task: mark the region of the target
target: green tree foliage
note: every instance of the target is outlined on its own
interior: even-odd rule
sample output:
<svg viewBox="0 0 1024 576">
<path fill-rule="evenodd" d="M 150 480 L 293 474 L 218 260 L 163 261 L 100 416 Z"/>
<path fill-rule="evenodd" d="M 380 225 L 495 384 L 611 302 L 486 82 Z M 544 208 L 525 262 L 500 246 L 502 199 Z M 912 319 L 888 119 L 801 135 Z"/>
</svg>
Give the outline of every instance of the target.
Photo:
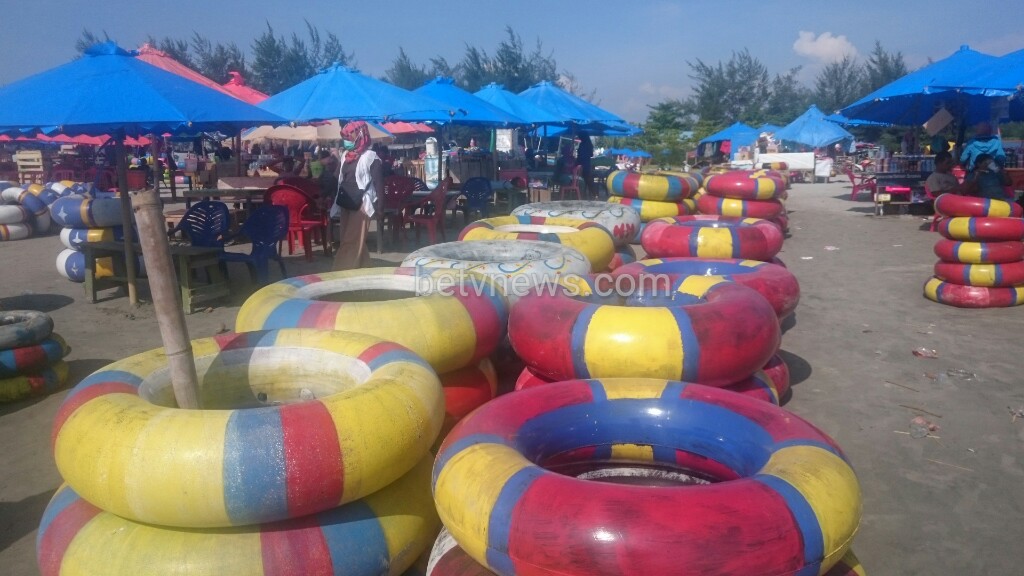
<svg viewBox="0 0 1024 576">
<path fill-rule="evenodd" d="M 225 83 L 229 78 L 228 72 L 235 71 L 247 76 L 246 61 L 245 56 L 234 42 L 227 45 L 218 42 L 214 44 L 208 39 L 194 31 L 191 41 L 192 54 L 190 59 L 194 64 L 194 68 L 203 75 L 219 83 Z"/>
<path fill-rule="evenodd" d="M 813 99 L 812 91 L 799 83 L 796 78 L 801 68 L 796 67 L 783 74 L 776 74 L 771 82 L 768 98 L 762 111 L 762 115 L 754 125 L 758 126 L 766 122 L 781 125 L 785 125 L 804 112 L 810 105 Z"/>
<path fill-rule="evenodd" d="M 429 74 L 424 66 L 413 63 L 402 47 L 399 47 L 399 56 L 392 62 L 392 66 L 385 72 L 383 79 L 388 82 L 396 86 L 411 90 L 418 88 L 428 81 L 430 78 Z"/>
<path fill-rule="evenodd" d="M 865 70 L 853 56 L 847 55 L 841 60 L 827 64 L 816 77 L 814 97 L 816 105 L 827 114 L 834 112 L 854 102 L 862 96 L 865 83 Z"/>
<path fill-rule="evenodd" d="M 506 27 L 506 38 L 500 42 L 493 57 L 489 56 L 486 51 L 475 46 L 467 45 L 463 58 L 454 70 L 459 85 L 470 92 L 474 92 L 492 82 L 503 84 L 507 90 L 518 93 L 543 80 L 556 82 L 558 78 L 556 61 L 550 53 L 546 54 L 539 38 L 532 53 L 526 54 L 521 37 L 510 27 Z"/>
<path fill-rule="evenodd" d="M 907 74 L 908 70 L 901 52 L 890 53 L 883 48 L 880 42 L 876 40 L 875 45 L 868 59 L 864 64 L 864 75 L 863 96 Z"/>
<path fill-rule="evenodd" d="M 723 127 L 738 121 L 756 124 L 761 122 L 764 114 L 764 107 L 771 93 L 772 86 L 767 69 L 757 58 L 751 55 L 747 48 L 738 53 L 734 52 L 729 62 L 710 65 L 698 59 L 693 63 L 687 62 L 691 69 L 691 77 L 697 84 L 689 100 L 694 113 L 703 120 L 708 120 Z"/>
<path fill-rule="evenodd" d="M 190 42 L 180 39 L 173 39 L 169 37 L 165 37 L 158 42 L 151 37 L 147 41 L 150 45 L 166 53 L 170 57 L 182 64 L 198 71 L 198 67 L 195 63 L 190 50 Z"/>
<path fill-rule="evenodd" d="M 309 78 L 319 70 L 334 63 L 350 65 L 355 57 L 345 52 L 339 38 L 333 33 L 329 33 L 323 38 L 318 29 L 307 21 L 307 38 L 303 39 L 297 34 L 293 33 L 289 40 L 275 34 L 269 22 L 265 31 L 254 39 L 252 46 L 252 85 L 257 89 L 270 94 L 274 94 L 303 81 Z"/>
</svg>

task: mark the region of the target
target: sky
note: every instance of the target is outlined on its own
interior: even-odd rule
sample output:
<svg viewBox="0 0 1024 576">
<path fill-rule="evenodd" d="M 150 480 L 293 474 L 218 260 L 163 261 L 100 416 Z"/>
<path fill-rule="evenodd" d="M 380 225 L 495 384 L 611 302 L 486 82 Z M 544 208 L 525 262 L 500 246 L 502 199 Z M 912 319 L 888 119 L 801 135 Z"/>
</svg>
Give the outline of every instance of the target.
<svg viewBox="0 0 1024 576">
<path fill-rule="evenodd" d="M 149 36 L 187 38 L 195 31 L 215 42 L 234 42 L 245 51 L 270 22 L 277 34 L 305 33 L 305 20 L 337 35 L 361 71 L 379 77 L 391 66 L 401 46 L 416 64 L 428 64 L 431 57 L 443 56 L 453 65 L 461 60 L 468 44 L 493 54 L 508 25 L 521 36 L 528 52 L 539 40 L 556 61 L 560 72 L 572 72 L 584 92 L 596 91 L 596 103 L 630 121 L 644 121 L 650 106 L 667 99 L 688 97 L 693 83 L 687 62 L 701 61 L 712 65 L 730 60 L 732 53 L 748 48 L 774 75 L 801 66 L 799 79 L 810 87 L 823 65 L 851 53 L 863 61 L 879 40 L 886 51 L 902 53 L 910 70 L 950 55 L 962 45 L 997 56 L 1024 48 L 1024 13 L 1010 4 L 976 4 L 947 0 L 861 0 L 854 2 L 775 0 L 664 1 L 550 0 L 535 2 L 472 0 L 364 2 L 311 0 L 287 1 L 247 0 L 151 2 L 143 0 L 0 0 L 0 17 L 5 33 L 0 36 L 0 86 L 67 62 L 76 55 L 74 44 L 85 28 L 101 36 L 104 31 L 123 47 L 136 48 Z"/>
</svg>

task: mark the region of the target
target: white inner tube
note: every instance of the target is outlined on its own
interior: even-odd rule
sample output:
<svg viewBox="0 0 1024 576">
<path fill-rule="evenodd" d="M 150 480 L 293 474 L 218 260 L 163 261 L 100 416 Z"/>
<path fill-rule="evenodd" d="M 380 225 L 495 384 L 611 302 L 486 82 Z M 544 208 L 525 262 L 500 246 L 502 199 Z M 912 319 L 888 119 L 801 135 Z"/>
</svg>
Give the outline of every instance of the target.
<svg viewBox="0 0 1024 576">
<path fill-rule="evenodd" d="M 616 245 L 621 246 L 630 243 L 636 230 L 641 224 L 640 212 L 629 206 L 599 201 L 554 201 L 528 204 L 515 208 L 510 215 L 517 216 L 526 216 L 582 219 L 595 222 L 603 226 L 612 233 Z"/>
</svg>

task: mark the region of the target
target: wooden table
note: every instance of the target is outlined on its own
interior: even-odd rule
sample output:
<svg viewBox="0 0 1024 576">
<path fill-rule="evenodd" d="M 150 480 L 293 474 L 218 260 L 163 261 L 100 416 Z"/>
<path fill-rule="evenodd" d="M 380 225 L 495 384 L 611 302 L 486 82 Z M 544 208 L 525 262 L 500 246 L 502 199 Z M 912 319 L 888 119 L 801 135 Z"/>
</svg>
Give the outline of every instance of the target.
<svg viewBox="0 0 1024 576">
<path fill-rule="evenodd" d="M 222 250 L 218 248 L 197 247 L 171 244 L 170 249 L 180 289 L 181 304 L 187 314 L 194 313 L 200 304 L 229 295 L 230 288 L 219 258 Z M 86 298 L 92 303 L 97 302 L 97 291 L 112 288 L 124 288 L 127 282 L 123 242 L 108 242 L 83 243 L 82 248 L 85 258 L 85 286 Z M 96 278 L 96 259 L 110 257 L 113 264 L 113 276 L 102 278 Z M 206 282 L 198 282 L 195 276 L 200 271 L 206 274 Z M 135 254 L 141 254 L 141 245 L 135 244 Z"/>
<path fill-rule="evenodd" d="M 261 201 L 267 191 L 267 188 L 234 188 L 224 189 L 219 188 L 215 189 L 197 189 L 182 191 L 182 196 L 186 202 L 186 207 L 191 207 L 192 200 L 227 199 L 233 200 L 237 203 L 244 203 L 247 209 L 251 209 L 254 201 Z"/>
<path fill-rule="evenodd" d="M 217 183 L 217 189 L 250 189 L 261 188 L 265 189 L 273 186 L 278 177 L 261 177 L 239 176 L 226 176 L 218 178 Z"/>
</svg>

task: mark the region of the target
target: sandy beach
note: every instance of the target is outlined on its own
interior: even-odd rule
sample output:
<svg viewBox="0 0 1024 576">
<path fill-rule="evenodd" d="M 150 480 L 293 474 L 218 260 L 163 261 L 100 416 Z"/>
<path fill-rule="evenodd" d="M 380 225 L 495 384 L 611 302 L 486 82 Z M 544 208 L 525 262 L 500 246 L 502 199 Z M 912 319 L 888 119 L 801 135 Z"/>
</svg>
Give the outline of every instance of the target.
<svg viewBox="0 0 1024 576">
<path fill-rule="evenodd" d="M 931 248 L 938 236 L 921 216 L 874 216 L 871 203 L 849 201 L 849 182 L 827 184 L 794 184 L 789 201 L 791 234 L 779 256 L 799 279 L 802 291 L 800 306 L 784 327 L 782 354 L 792 372 L 793 390 L 786 408 L 814 423 L 837 441 L 857 471 L 863 492 L 863 520 L 853 548 L 871 575 L 1019 574 L 1024 492 L 1024 421 L 1010 412 L 1024 407 L 1023 364 L 1019 342 L 1024 330 L 1024 309 L 960 310 L 923 299 L 922 288 L 936 260 Z M 35 309 L 51 313 L 57 330 L 73 348 L 68 360 L 72 384 L 112 361 L 161 346 L 152 306 L 130 307 L 126 298 L 103 292 L 104 299 L 92 305 L 85 298 L 82 286 L 60 278 L 53 263 L 62 246 L 57 235 L 0 243 L 0 308 Z M 35 532 L 45 506 L 61 482 L 50 451 L 51 424 L 66 391 L 44 398 L 0 405 L 0 437 L 5 439 L 0 476 L 0 566 L 9 575 L 36 575 Z M 233 328 L 238 307 L 253 290 L 242 265 L 231 265 L 232 298 L 185 318 L 193 340 Z M 331 262 L 318 250 L 311 263 L 298 254 L 286 258 L 289 275 L 327 271 Z M 919 415 L 939 426 L 928 437 L 911 436 L 910 421 Z M 387 252 L 378 259 L 370 248 L 376 266 L 399 262 L 406 252 Z M 462 223 L 461 213 L 455 226 L 449 219 L 448 240 L 454 240 Z M 938 358 L 915 357 L 917 347 L 936 351 Z"/>
</svg>

